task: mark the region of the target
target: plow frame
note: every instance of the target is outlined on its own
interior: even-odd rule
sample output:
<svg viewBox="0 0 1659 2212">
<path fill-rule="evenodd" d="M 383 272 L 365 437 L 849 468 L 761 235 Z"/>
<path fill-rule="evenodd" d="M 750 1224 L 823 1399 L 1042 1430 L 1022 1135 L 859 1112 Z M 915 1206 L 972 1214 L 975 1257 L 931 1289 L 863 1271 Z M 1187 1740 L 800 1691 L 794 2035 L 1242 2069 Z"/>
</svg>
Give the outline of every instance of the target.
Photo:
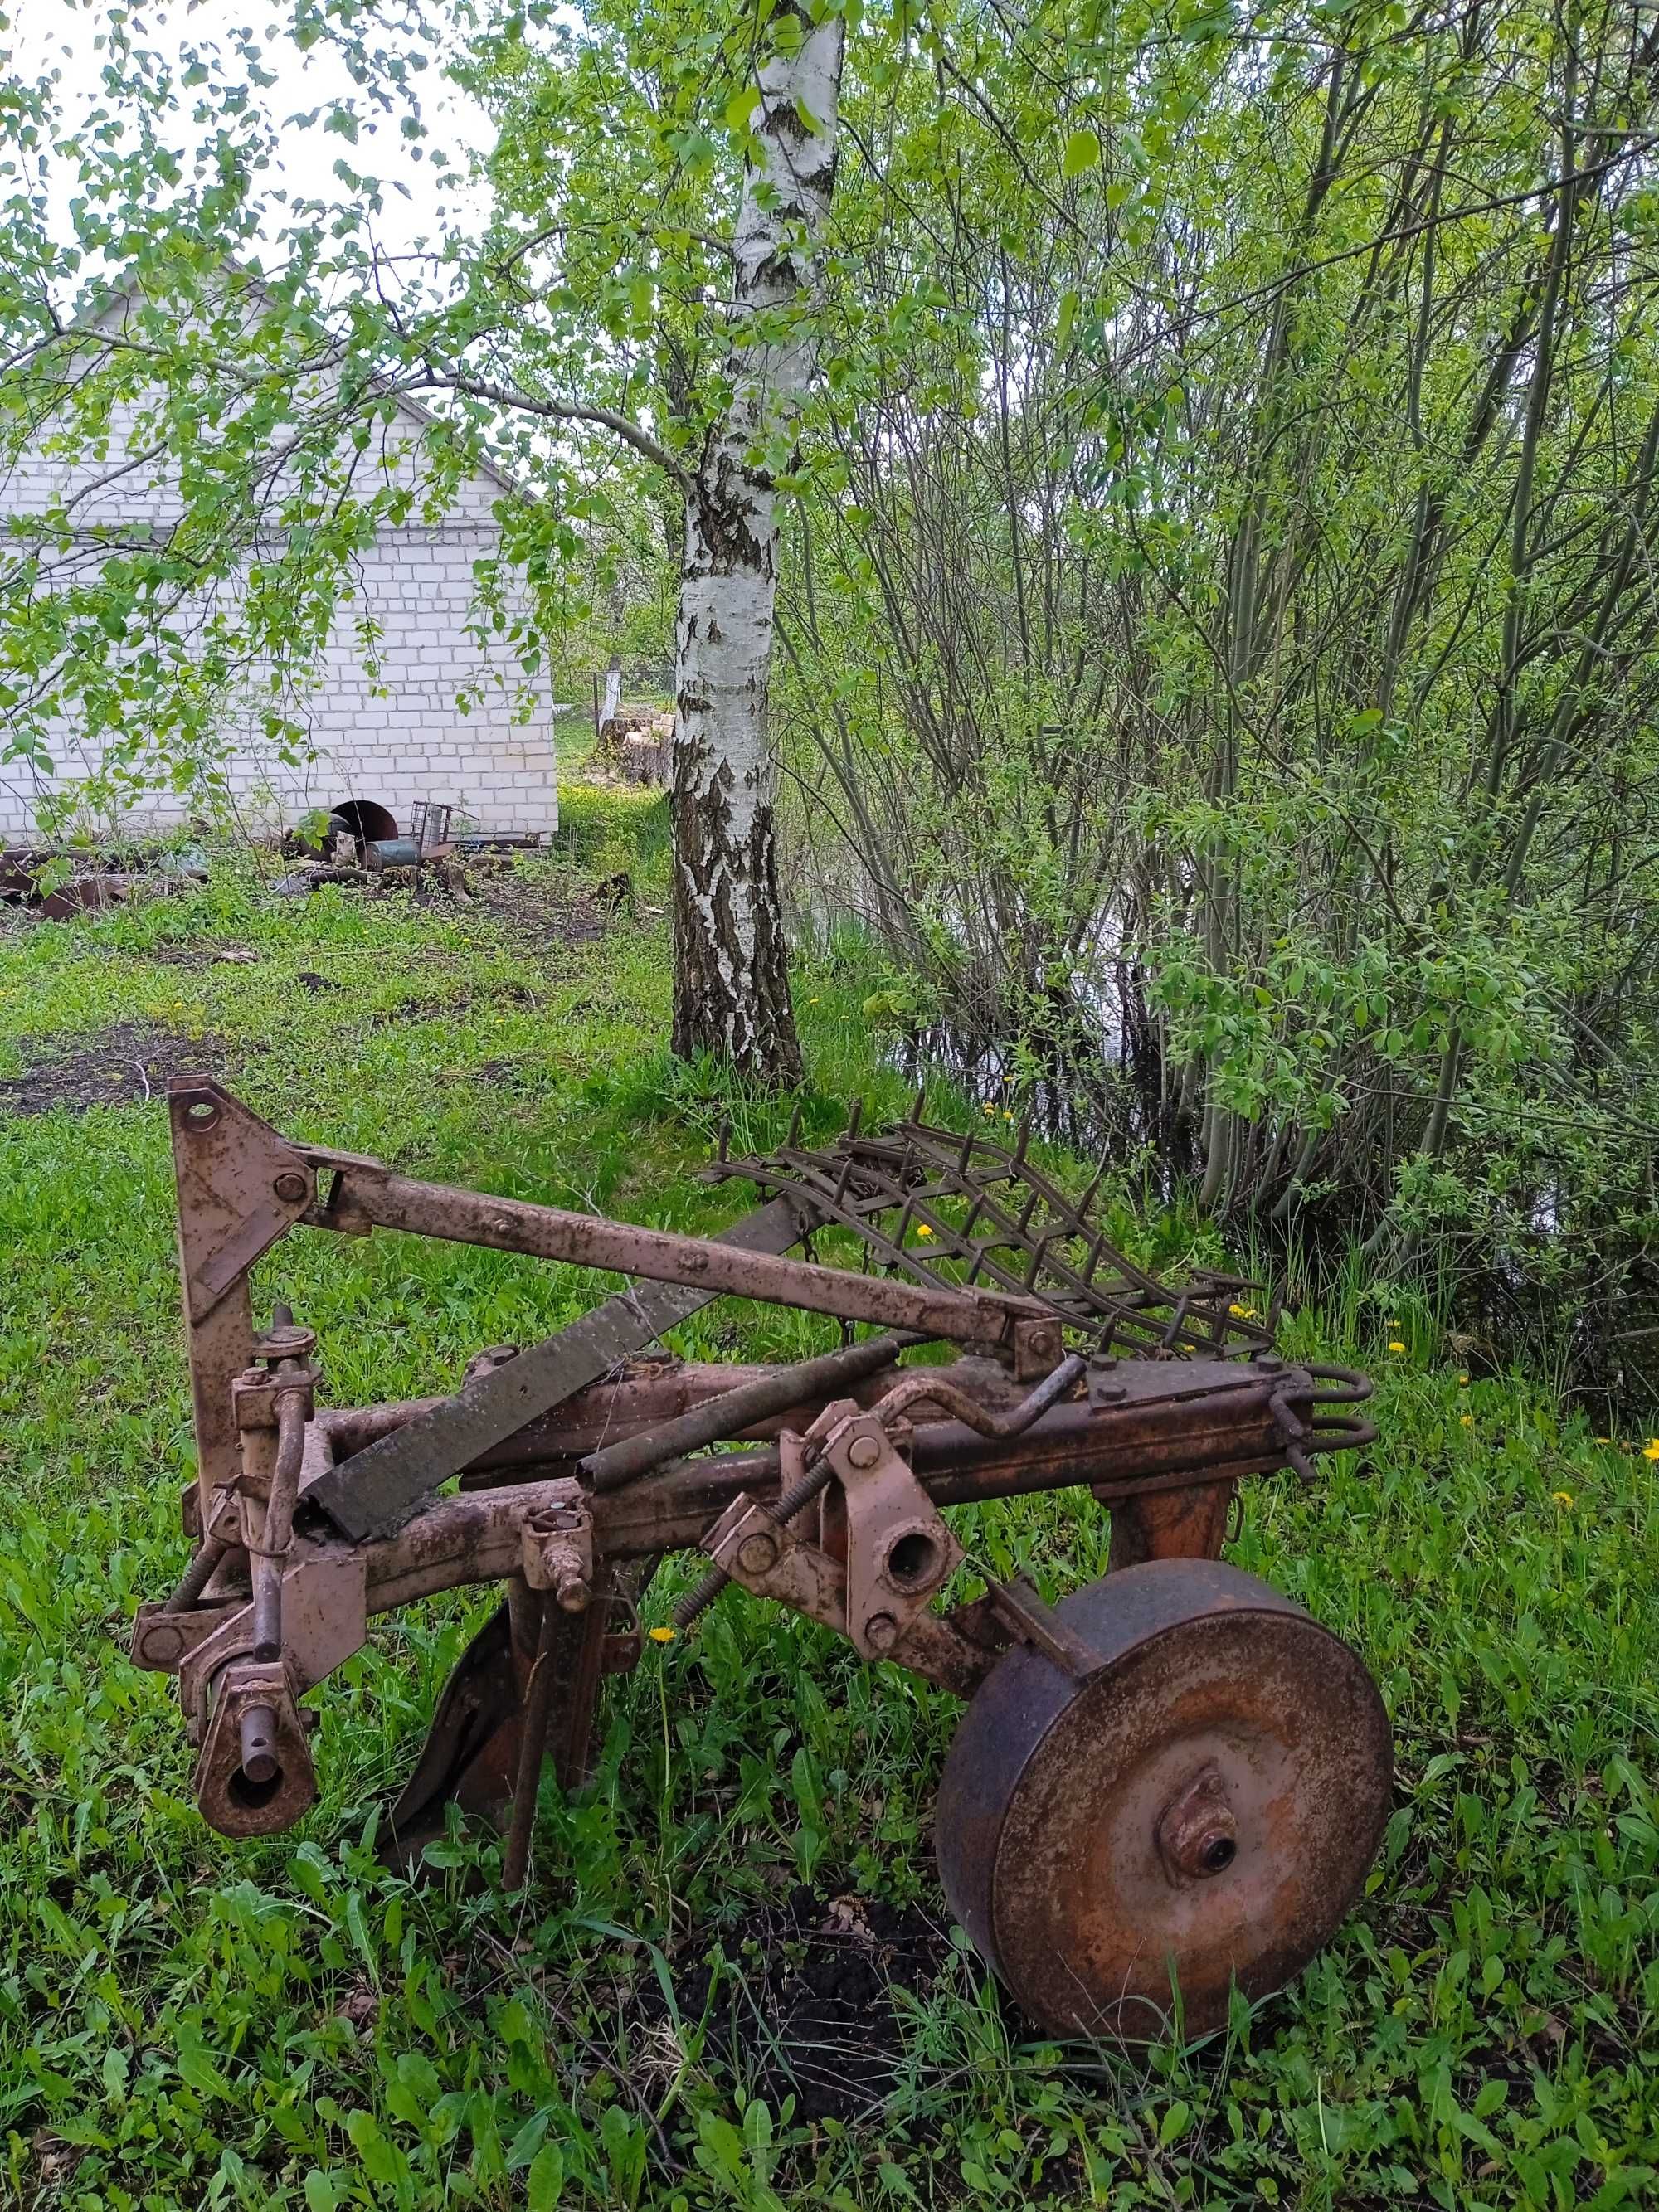
<svg viewBox="0 0 1659 2212">
<path fill-rule="evenodd" d="M 1024 1132 L 1012 1150 L 911 1121 L 865 1137 L 858 1118 L 827 1152 L 787 1144 L 769 1161 L 720 1159 L 711 1175 L 753 1182 L 763 1202 L 715 1237 L 695 1237 L 421 1182 L 365 1157 L 287 1139 L 209 1078 L 180 1077 L 168 1090 L 198 1470 L 183 1510 L 197 1552 L 173 1596 L 140 1609 L 131 1645 L 138 1664 L 173 1674 L 193 1743 L 202 1815 L 227 1835 L 264 1835 L 292 1826 L 316 1796 L 305 1697 L 364 1644 L 376 1617 L 447 1589 L 502 1582 L 507 1595 L 444 1690 L 426 1749 L 392 1817 L 395 1850 L 408 1857 L 442 1826 L 446 1803 L 509 1820 L 504 1885 L 524 1881 L 544 1759 L 568 1789 L 586 1778 L 599 1685 L 641 1657 L 641 1595 L 665 1554 L 701 1549 L 709 1571 L 675 1614 L 683 1631 L 729 1581 L 828 1625 L 869 1660 L 888 1659 L 965 1697 L 1016 1643 L 1082 1680 L 1091 1650 L 1028 1585 L 986 1576 L 982 1597 L 934 1609 L 968 1555 L 945 1510 L 1079 1486 L 1111 1512 L 1110 1570 L 1162 1559 L 1218 1557 L 1241 1481 L 1370 1442 L 1363 1376 L 1279 1359 L 1232 1277 L 1202 1274 L 1176 1291 L 1133 1267 L 1030 1160 Z M 280 1240 L 298 1227 L 358 1237 L 386 1228 L 619 1273 L 629 1286 L 542 1344 L 481 1350 L 453 1394 L 369 1407 L 319 1408 L 313 1334 L 283 1308 L 256 1330 L 250 1273 Z M 843 1348 L 785 1367 L 725 1365 L 647 1356 L 665 1331 L 721 1295 L 762 1299 L 840 1320 Z M 858 1238 L 868 1273 L 790 1255 L 823 1233 Z M 955 1347 L 952 1364 L 897 1367 L 900 1353 L 923 1343 Z"/>
</svg>

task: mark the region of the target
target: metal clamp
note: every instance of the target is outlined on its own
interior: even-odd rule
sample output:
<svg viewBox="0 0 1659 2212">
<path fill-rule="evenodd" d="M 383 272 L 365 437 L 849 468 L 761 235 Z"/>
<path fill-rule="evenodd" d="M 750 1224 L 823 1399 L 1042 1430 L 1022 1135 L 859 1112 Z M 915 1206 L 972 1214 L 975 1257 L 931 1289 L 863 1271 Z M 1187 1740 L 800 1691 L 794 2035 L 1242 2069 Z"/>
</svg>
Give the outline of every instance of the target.
<svg viewBox="0 0 1659 2212">
<path fill-rule="evenodd" d="M 904 1459 L 897 1453 L 878 1413 L 860 1414 L 842 1421 L 825 1444 L 825 1456 L 842 1484 L 847 1522 L 846 1632 L 861 1656 L 884 1657 L 900 1642 L 911 1621 L 927 1608 L 963 1557 L 961 1547 Z"/>
</svg>

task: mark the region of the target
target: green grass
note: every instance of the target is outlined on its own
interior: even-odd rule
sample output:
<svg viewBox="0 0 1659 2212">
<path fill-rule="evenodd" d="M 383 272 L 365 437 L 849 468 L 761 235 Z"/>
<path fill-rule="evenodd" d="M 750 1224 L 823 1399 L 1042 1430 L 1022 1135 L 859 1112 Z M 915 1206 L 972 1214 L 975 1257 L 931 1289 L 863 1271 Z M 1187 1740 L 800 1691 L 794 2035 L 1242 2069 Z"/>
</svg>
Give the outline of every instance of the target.
<svg viewBox="0 0 1659 2212">
<path fill-rule="evenodd" d="M 1374 1367 L 1382 1442 L 1306 1492 L 1285 1478 L 1253 1486 L 1234 1559 L 1282 1586 L 1359 1649 L 1383 1686 L 1400 1744 L 1398 1803 L 1364 1905 L 1295 1988 L 1197 2051 L 1061 2050 L 1026 2039 L 963 1948 L 901 2007 L 903 2063 L 883 2106 L 852 2124 L 806 2125 L 773 2087 L 758 2045 L 736 2055 L 673 1995 L 704 1960 L 738 1993 L 757 1971 L 744 1927 L 799 1881 L 941 1911 L 928 1840 L 931 1795 L 957 1708 L 893 1668 L 865 1668 L 825 1633 L 735 1598 L 608 1693 L 598 1783 L 574 1803 L 544 1792 L 536 1883 L 522 1902 L 492 1893 L 495 1845 L 458 1833 L 434 1881 L 413 1888 L 374 1863 L 374 1807 L 410 1761 L 434 1691 L 483 1608 L 458 1594 L 386 1626 L 319 1696 L 321 1801 L 295 1837 L 238 1847 L 200 1826 L 170 1686 L 123 1656 L 127 1620 L 183 1564 L 176 1503 L 192 1466 L 174 1291 L 167 1133 L 157 1105 L 0 1121 L 0 2202 L 84 2207 L 714 2205 L 1602 2206 L 1655 2201 L 1658 1858 L 1654 1761 L 1655 1468 L 1512 1376 L 1459 1380 L 1429 1314 L 1364 1296 L 1287 1325 L 1288 1347 Z M 445 1180 L 685 1227 L 727 1218 L 735 1204 L 693 1179 L 727 1101 L 713 1074 L 669 1064 L 660 802 L 575 788 L 558 857 L 529 869 L 571 890 L 626 867 L 639 905 L 600 942 L 538 952 L 489 922 L 331 893 L 278 904 L 229 870 L 196 896 L 0 941 L 0 1075 L 123 1020 L 215 1040 L 240 1093 L 283 1127 Z M 477 1346 L 539 1335 L 605 1293 L 605 1279 L 454 1246 L 298 1236 L 262 1266 L 258 1286 L 317 1328 L 330 1398 L 355 1402 L 452 1384 Z M 880 1113 L 905 1092 L 872 1058 L 855 965 L 797 979 L 812 1081 L 805 1126 L 827 1134 L 854 1091 Z M 1103 1517 L 1067 1495 L 999 1505 L 972 1522 L 977 1556 L 1058 1589 L 1104 1568 Z M 789 1354 L 830 1340 L 819 1322 L 727 1304 L 679 1334 L 695 1355 Z M 1188 1230 L 1121 1218 L 1144 1255 L 1181 1256 Z M 736 1101 L 744 1141 L 781 1136 L 787 1105 Z"/>
</svg>

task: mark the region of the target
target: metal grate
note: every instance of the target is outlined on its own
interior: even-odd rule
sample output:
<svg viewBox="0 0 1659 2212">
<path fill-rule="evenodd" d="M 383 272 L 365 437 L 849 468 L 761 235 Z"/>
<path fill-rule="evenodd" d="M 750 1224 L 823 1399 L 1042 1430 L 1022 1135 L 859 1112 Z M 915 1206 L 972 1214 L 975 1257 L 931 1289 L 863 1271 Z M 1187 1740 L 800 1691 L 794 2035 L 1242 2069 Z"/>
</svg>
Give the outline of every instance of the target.
<svg viewBox="0 0 1659 2212">
<path fill-rule="evenodd" d="M 844 1134 L 823 1150 L 799 1146 L 799 1109 L 785 1146 L 766 1158 L 732 1158 L 726 1132 L 711 1179 L 747 1179 L 765 1193 L 794 1196 L 823 1221 L 848 1230 L 861 1241 L 865 1267 L 935 1285 L 980 1284 L 1035 1297 L 1101 1353 L 1245 1358 L 1272 1349 L 1277 1309 L 1262 1310 L 1259 1286 L 1241 1277 L 1197 1268 L 1180 1283 L 1165 1283 L 1139 1267 L 1113 1245 L 1089 1214 L 1102 1176 L 1075 1202 L 1029 1158 L 1030 1126 L 1022 1124 L 1012 1149 L 975 1133 L 961 1133 L 927 1123 L 921 1095 L 910 1118 L 870 1135 L 861 1133 L 857 1101 Z"/>
</svg>

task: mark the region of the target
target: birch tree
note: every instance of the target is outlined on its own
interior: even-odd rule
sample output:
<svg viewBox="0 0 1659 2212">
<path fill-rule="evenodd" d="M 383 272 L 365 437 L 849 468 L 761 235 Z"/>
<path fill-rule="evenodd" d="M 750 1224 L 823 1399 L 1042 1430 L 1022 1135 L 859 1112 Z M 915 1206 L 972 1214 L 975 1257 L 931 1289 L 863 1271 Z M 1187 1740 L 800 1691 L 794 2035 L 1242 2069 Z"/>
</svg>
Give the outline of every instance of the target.
<svg viewBox="0 0 1659 2212">
<path fill-rule="evenodd" d="M 768 719 L 779 546 L 775 480 L 814 362 L 811 319 L 799 312 L 812 291 L 815 257 L 833 194 L 844 19 L 791 4 L 775 14 L 776 46 L 757 76 L 754 137 L 733 241 L 734 313 L 726 377 L 732 397 L 688 485 L 677 637 L 677 692 L 673 767 L 676 975 L 674 1048 L 683 1054 L 712 1048 L 741 1067 L 794 1077 L 801 1066 L 790 1003 L 777 878 L 774 766 Z"/>
</svg>

